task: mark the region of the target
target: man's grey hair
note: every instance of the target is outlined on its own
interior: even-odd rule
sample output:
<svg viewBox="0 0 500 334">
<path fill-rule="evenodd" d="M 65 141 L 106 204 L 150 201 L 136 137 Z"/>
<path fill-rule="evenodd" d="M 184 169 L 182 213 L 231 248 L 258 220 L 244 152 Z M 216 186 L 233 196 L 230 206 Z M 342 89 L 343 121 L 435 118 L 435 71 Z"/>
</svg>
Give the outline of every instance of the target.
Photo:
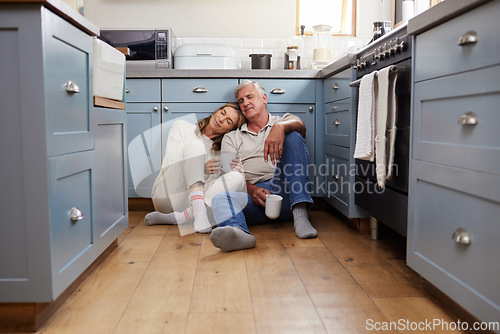
<svg viewBox="0 0 500 334">
<path fill-rule="evenodd" d="M 264 88 L 260 82 L 249 80 L 244 80 L 235 88 L 234 93 L 236 100 L 239 90 L 243 89 L 242 88 L 251 84 L 253 84 L 260 96 L 262 96 L 266 93 Z"/>
</svg>

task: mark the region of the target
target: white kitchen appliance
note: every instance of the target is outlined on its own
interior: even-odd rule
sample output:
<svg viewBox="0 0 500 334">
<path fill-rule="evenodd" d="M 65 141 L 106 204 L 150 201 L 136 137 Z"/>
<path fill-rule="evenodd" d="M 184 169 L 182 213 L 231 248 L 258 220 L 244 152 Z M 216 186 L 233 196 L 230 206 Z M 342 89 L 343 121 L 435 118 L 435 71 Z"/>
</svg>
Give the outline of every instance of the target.
<svg viewBox="0 0 500 334">
<path fill-rule="evenodd" d="M 176 49 L 174 56 L 174 69 L 237 69 L 237 63 L 235 54 L 232 48 L 228 46 L 220 44 L 183 44 Z"/>
</svg>

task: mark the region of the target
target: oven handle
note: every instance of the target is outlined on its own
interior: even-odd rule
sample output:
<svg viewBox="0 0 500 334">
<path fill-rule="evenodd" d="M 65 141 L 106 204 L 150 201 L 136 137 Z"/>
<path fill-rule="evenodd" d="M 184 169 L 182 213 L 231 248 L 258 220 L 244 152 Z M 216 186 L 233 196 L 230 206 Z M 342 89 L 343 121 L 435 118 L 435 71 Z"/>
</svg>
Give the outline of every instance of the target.
<svg viewBox="0 0 500 334">
<path fill-rule="evenodd" d="M 404 72 L 408 69 L 406 67 L 391 65 L 390 68 L 391 72 L 398 73 Z M 349 83 L 349 86 L 352 87 L 357 87 L 360 85 L 361 79 L 360 79 L 353 81 Z"/>
</svg>

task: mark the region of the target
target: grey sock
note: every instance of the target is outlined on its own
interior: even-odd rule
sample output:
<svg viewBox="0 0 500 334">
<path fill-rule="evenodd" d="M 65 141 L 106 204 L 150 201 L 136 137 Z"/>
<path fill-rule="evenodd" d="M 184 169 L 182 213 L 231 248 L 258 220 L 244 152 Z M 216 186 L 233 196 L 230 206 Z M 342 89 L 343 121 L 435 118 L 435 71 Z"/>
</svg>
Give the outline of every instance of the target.
<svg viewBox="0 0 500 334">
<path fill-rule="evenodd" d="M 317 237 L 317 231 L 311 224 L 308 218 L 306 203 L 298 203 L 293 206 L 292 211 L 294 219 L 294 224 L 295 232 L 297 237 L 303 239 L 309 238 L 313 238 Z"/>
<path fill-rule="evenodd" d="M 175 225 L 177 224 L 176 216 L 176 212 L 174 212 L 167 214 L 156 211 L 149 213 L 145 216 L 144 220 L 147 225 L 158 225 L 162 224 Z"/>
<path fill-rule="evenodd" d="M 254 248 L 256 244 L 256 240 L 254 236 L 238 228 L 230 226 L 225 226 L 216 228 L 211 232 L 211 240 L 214 246 L 222 250 L 227 252 L 251 248 Z"/>
</svg>

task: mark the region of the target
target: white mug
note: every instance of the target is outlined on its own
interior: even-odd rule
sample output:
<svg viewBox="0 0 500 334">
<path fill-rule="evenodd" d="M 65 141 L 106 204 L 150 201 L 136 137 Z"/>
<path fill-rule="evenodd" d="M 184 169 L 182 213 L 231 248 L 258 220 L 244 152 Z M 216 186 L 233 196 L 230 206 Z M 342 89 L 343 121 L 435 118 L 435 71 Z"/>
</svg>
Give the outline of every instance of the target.
<svg viewBox="0 0 500 334">
<path fill-rule="evenodd" d="M 271 219 L 275 219 L 279 217 L 281 209 L 282 201 L 282 197 L 278 195 L 268 194 L 270 195 L 266 195 L 265 212 L 266 216 Z"/>
<path fill-rule="evenodd" d="M 221 167 L 223 171 L 223 173 L 227 173 L 231 171 L 232 169 L 231 164 L 232 160 L 236 158 L 237 154 L 236 152 L 223 152 L 225 153 L 221 153 L 220 160 L 221 158 Z"/>
</svg>

